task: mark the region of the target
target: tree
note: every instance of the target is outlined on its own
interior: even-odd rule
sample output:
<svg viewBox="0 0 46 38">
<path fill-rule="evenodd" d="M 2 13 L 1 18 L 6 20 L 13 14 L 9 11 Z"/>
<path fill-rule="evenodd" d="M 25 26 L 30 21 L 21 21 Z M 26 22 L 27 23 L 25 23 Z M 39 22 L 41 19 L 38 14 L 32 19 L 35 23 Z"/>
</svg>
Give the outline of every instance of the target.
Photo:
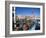
<svg viewBox="0 0 46 38">
<path fill-rule="evenodd" d="M 18 24 L 19 23 L 19 19 L 17 15 L 16 17 L 16 23 Z"/>
</svg>

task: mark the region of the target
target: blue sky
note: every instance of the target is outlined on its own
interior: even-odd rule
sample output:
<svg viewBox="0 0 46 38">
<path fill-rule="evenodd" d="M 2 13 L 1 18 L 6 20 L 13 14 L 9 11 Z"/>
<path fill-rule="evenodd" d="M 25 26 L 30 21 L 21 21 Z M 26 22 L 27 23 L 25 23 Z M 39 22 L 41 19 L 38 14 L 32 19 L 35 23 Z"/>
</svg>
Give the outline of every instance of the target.
<svg viewBox="0 0 46 38">
<path fill-rule="evenodd" d="M 32 9 L 34 12 L 35 17 L 36 16 L 40 16 L 40 8 L 34 8 L 22 7 L 16 7 L 16 15 L 20 16 L 18 15 L 25 16 L 31 16 L 32 14 Z"/>
</svg>

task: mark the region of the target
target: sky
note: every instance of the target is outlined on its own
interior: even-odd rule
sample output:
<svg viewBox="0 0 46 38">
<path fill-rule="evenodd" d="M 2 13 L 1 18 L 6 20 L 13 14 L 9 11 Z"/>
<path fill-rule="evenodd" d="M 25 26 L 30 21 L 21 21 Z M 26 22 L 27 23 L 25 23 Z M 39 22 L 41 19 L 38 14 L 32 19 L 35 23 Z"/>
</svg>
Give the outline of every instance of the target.
<svg viewBox="0 0 46 38">
<path fill-rule="evenodd" d="M 34 14 L 36 16 L 40 16 L 40 8 L 35 8 L 23 7 L 16 7 L 16 8 L 15 12 L 18 17 L 19 15 L 22 16 L 31 16 L 32 15 L 32 11 L 34 11 L 33 15 Z"/>
</svg>

